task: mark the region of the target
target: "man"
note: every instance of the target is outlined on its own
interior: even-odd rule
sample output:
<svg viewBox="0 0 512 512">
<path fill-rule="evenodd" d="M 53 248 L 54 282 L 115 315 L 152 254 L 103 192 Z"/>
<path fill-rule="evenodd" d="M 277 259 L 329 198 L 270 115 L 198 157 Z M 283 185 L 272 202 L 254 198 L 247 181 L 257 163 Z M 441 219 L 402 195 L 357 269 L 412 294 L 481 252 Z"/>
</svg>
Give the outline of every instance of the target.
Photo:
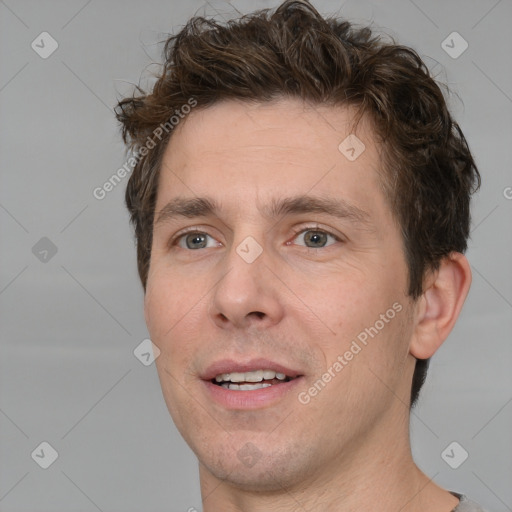
<svg viewBox="0 0 512 512">
<path fill-rule="evenodd" d="M 151 92 L 120 101 L 117 111 L 125 142 L 136 152 L 135 165 L 125 196 L 137 237 L 138 269 L 145 292 L 145 315 L 150 335 L 160 354 L 156 362 L 165 401 L 176 426 L 199 460 L 203 511 L 306 511 L 462 512 L 483 510 L 463 495 L 440 488 L 414 464 L 410 451 L 409 416 L 424 379 L 428 362 L 453 328 L 471 284 L 471 271 L 465 255 L 470 222 L 470 196 L 481 180 L 463 134 L 448 112 L 441 91 L 413 50 L 381 41 L 367 29 L 355 30 L 348 22 L 323 19 L 307 1 L 285 1 L 275 12 L 260 11 L 227 26 L 196 17 L 166 43 L 164 71 Z"/>
</svg>

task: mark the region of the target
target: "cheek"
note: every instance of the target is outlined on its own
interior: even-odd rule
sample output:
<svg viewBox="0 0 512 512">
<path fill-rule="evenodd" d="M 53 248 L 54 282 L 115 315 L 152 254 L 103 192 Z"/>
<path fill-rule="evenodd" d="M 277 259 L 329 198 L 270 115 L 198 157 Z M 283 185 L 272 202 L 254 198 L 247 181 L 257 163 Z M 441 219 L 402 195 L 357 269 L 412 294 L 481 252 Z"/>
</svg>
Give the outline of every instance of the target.
<svg viewBox="0 0 512 512">
<path fill-rule="evenodd" d="M 333 340 L 330 344 L 335 345 L 341 338 L 350 339 L 374 324 L 379 319 L 379 315 L 389 309 L 397 299 L 396 288 L 384 282 L 370 269 L 357 268 L 334 274 L 325 279 L 315 288 L 303 289 L 301 297 L 307 304 L 311 304 L 320 321 L 330 328 Z"/>
<path fill-rule="evenodd" d="M 200 297 L 193 295 L 193 288 L 186 289 L 187 280 L 182 277 L 173 275 L 168 272 L 152 272 L 148 278 L 144 304 L 145 319 L 152 340 L 163 351 L 171 355 L 176 351 L 176 344 L 173 340 L 179 339 L 185 340 L 193 334 L 186 335 L 187 326 L 193 325 L 193 319 L 197 317 L 197 312 L 201 308 Z M 185 349 L 188 343 L 183 343 Z"/>
<path fill-rule="evenodd" d="M 362 273 L 360 277 L 352 275 L 350 279 L 340 280 L 339 285 L 331 286 L 325 291 L 323 301 L 315 301 L 322 308 L 317 312 L 320 319 L 334 331 L 336 335 L 323 337 L 321 344 L 327 369 L 341 356 L 347 365 L 351 367 L 350 372 L 351 378 L 360 379 L 376 378 L 369 373 L 369 367 L 380 375 L 380 369 L 386 374 L 402 363 L 407 354 L 409 332 L 407 327 L 406 312 L 407 299 L 397 285 L 398 276 L 380 276 L 374 272 L 372 279 Z"/>
<path fill-rule="evenodd" d="M 150 330 L 159 337 L 165 336 L 181 318 L 185 317 L 187 310 L 192 309 L 188 304 L 192 299 L 190 291 L 195 289 L 190 284 L 190 280 L 172 271 L 162 264 L 152 262 L 151 269 L 148 278 L 144 304 L 146 321 Z"/>
<path fill-rule="evenodd" d="M 173 295 L 170 291 L 170 287 L 165 285 L 161 280 L 155 278 L 154 273 L 148 280 L 145 297 L 144 306 L 144 310 L 146 322 L 149 331 L 154 340 L 161 339 L 172 326 L 172 319 L 173 312 L 176 312 L 176 305 L 173 301 Z"/>
</svg>

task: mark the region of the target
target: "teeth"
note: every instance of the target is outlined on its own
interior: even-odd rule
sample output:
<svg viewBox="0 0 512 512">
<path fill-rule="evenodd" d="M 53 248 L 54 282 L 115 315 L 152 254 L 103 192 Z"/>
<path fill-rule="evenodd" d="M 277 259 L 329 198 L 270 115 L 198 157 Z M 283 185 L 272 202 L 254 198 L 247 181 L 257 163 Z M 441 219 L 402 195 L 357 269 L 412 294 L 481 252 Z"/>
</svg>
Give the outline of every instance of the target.
<svg viewBox="0 0 512 512">
<path fill-rule="evenodd" d="M 264 383 L 244 384 L 240 384 L 224 382 L 221 385 L 222 388 L 233 390 L 241 390 L 243 391 L 260 389 L 268 387 L 272 386 L 271 385 L 270 383 Z"/>
<path fill-rule="evenodd" d="M 260 382 L 263 380 L 271 380 L 275 378 L 282 380 L 286 380 L 286 375 L 283 373 L 276 372 L 272 370 L 258 370 L 254 371 L 242 373 L 236 372 L 230 373 L 220 374 L 215 377 L 215 381 L 219 383 L 224 382 L 230 382 L 234 383 L 243 382 Z"/>
<path fill-rule="evenodd" d="M 276 374 L 277 373 L 271 370 L 266 370 L 262 372 L 263 374 L 263 378 L 266 380 L 271 380 L 275 378 Z"/>
</svg>

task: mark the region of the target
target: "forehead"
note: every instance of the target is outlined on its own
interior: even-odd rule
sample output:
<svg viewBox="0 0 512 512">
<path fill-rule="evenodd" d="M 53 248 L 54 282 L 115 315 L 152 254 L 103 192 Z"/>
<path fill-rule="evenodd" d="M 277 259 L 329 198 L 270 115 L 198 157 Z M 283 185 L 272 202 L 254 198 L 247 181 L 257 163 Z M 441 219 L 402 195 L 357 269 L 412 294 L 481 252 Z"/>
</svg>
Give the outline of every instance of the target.
<svg viewBox="0 0 512 512">
<path fill-rule="evenodd" d="M 169 144 L 169 150 L 174 153 L 177 148 L 173 141 L 179 140 L 179 154 L 184 153 L 190 160 L 198 156 L 197 152 L 214 154 L 223 152 L 225 156 L 231 152 L 238 158 L 244 154 L 267 154 L 273 158 L 281 154 L 291 158 L 296 154 L 298 160 L 310 154 L 312 158 L 338 156 L 340 142 L 351 133 L 367 140 L 370 146 L 374 145 L 372 128 L 367 118 L 363 117 L 359 123 L 355 123 L 356 109 L 348 106 L 331 106 L 314 104 L 291 98 L 281 98 L 268 102 L 252 103 L 239 100 L 224 100 L 208 107 L 194 110 L 178 126 Z"/>
<path fill-rule="evenodd" d="M 217 195 L 222 203 L 236 203 L 242 207 L 251 201 L 284 195 L 304 195 L 310 192 L 333 197 L 342 196 L 354 203 L 366 203 L 378 206 L 382 199 L 380 189 L 381 160 L 370 123 L 364 117 L 355 125 L 355 109 L 340 106 L 314 105 L 295 99 L 280 99 L 264 103 L 250 103 L 237 100 L 227 100 L 206 108 L 194 110 L 175 130 L 165 151 L 162 163 L 157 201 L 157 209 L 172 196 L 192 196 Z"/>
</svg>

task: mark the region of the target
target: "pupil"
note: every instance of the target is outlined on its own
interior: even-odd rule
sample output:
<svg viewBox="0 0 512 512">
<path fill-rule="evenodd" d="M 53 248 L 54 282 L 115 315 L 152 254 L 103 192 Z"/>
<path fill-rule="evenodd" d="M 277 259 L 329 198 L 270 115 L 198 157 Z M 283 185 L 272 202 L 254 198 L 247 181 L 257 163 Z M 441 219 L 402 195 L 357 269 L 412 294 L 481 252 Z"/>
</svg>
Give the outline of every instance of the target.
<svg viewBox="0 0 512 512">
<path fill-rule="evenodd" d="M 197 247 L 204 248 L 206 244 L 205 239 L 207 238 L 203 235 L 202 235 L 193 234 L 188 236 L 186 240 L 187 244 L 186 244 L 188 248 L 199 248 Z M 201 246 L 195 245 L 197 241 L 200 245 Z"/>
<path fill-rule="evenodd" d="M 316 231 L 309 231 L 310 234 L 306 234 L 306 240 L 313 243 L 321 246 L 325 245 L 326 241 L 326 235 L 327 234 Z"/>
</svg>

